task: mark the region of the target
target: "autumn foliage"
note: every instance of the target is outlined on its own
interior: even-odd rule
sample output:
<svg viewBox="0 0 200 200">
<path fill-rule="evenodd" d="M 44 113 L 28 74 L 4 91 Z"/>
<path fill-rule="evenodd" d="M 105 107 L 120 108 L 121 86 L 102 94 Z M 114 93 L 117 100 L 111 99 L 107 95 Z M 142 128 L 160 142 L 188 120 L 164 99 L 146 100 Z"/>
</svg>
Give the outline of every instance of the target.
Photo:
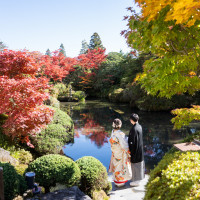
<svg viewBox="0 0 200 200">
<path fill-rule="evenodd" d="M 147 1 L 141 0 L 135 0 L 135 2 L 139 4 L 139 5 L 142 9 L 142 15 L 144 19 L 148 18 L 148 21 L 155 20 L 157 17 L 159 12 L 164 8 L 168 6 L 170 9 L 165 18 L 166 21 L 176 20 L 176 24 L 186 24 L 187 26 L 191 26 L 195 24 L 196 20 L 200 20 L 200 12 L 199 14 L 200 6 L 200 1 L 196 0 L 151 0 Z"/>
<path fill-rule="evenodd" d="M 200 20 L 199 8 L 200 10 L 200 2 L 195 0 L 171 0 L 167 1 L 161 0 L 136 0 L 141 9 L 141 13 L 137 13 L 131 8 L 127 8 L 131 12 L 131 16 L 126 16 L 124 20 L 128 20 L 128 30 L 122 31 L 131 47 L 139 52 L 145 53 L 151 55 L 150 59 L 145 61 L 143 68 L 143 72 L 139 74 L 135 79 L 147 93 L 152 95 L 169 98 L 173 97 L 175 95 L 188 94 L 193 95 L 200 90 L 200 62 L 199 57 L 200 53 L 199 42 L 200 38 L 199 34 Z M 173 113 L 178 116 L 172 121 L 177 129 L 184 125 L 188 125 L 193 120 L 200 120 L 199 107 L 193 107 L 189 109 L 176 109 Z"/>
<path fill-rule="evenodd" d="M 94 84 L 96 73 L 94 72 L 96 72 L 101 64 L 105 61 L 107 56 L 105 53 L 105 51 L 106 49 L 97 48 L 99 49 L 88 49 L 87 53 L 79 55 L 77 58 L 78 60 L 78 65 L 82 67 L 83 73 L 83 75 L 78 78 L 82 79 L 80 81 L 80 86 L 84 89 L 92 88 L 95 83 Z"/>
<path fill-rule="evenodd" d="M 49 98 L 49 95 L 47 91 L 49 88 L 48 82 L 49 80 L 45 77 L 37 77 L 40 70 L 41 66 L 38 62 L 38 53 L 31 53 L 27 51 L 18 51 L 6 50 L 0 53 L 0 113 L 8 114 L 8 118 L 5 122 L 4 127 L 3 125 L 5 134 L 15 139 L 25 142 L 29 145 L 31 145 L 30 143 L 29 136 L 35 134 L 40 131 L 40 129 L 50 122 L 52 118 L 54 112 L 49 108 L 43 105 L 43 101 Z"/>
<path fill-rule="evenodd" d="M 98 69 L 99 65 L 104 61 L 105 61 L 106 57 L 105 53 L 105 49 L 97 48 L 99 49 L 88 49 L 87 53 L 86 54 L 82 54 L 78 56 L 79 65 L 85 69 Z"/>
<path fill-rule="evenodd" d="M 62 79 L 66 77 L 69 73 L 69 72 L 74 70 L 73 66 L 77 65 L 78 63 L 76 58 L 65 57 L 63 54 L 58 51 L 56 51 L 52 53 L 52 56 L 44 55 L 43 54 L 40 58 L 40 65 L 42 65 L 41 74 L 45 75 L 49 78 L 54 80 L 55 81 L 62 81 Z"/>
</svg>

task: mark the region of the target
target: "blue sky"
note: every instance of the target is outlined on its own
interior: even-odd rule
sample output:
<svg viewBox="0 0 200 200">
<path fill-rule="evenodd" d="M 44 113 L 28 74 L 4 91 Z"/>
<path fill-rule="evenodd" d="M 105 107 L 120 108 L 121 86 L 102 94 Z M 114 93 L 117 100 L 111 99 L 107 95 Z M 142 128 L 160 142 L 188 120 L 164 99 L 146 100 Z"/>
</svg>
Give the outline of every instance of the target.
<svg viewBox="0 0 200 200">
<path fill-rule="evenodd" d="M 130 50 L 127 45 L 125 39 L 119 33 L 126 28 L 126 21 L 123 21 L 123 16 L 130 14 L 125 8 L 134 6 L 134 0 L 0 0 L 0 41 L 3 41 L 7 45 L 9 49 L 20 50 L 25 48 L 31 51 L 38 51 L 45 53 L 48 48 L 52 51 L 58 49 L 61 43 L 63 43 L 66 51 L 66 55 L 73 58 L 79 54 L 81 47 L 81 43 L 84 39 L 89 43 L 91 35 L 96 32 L 100 35 L 103 45 L 107 48 L 107 53 L 113 51 L 119 52 L 121 50 L 126 53 Z"/>
</svg>

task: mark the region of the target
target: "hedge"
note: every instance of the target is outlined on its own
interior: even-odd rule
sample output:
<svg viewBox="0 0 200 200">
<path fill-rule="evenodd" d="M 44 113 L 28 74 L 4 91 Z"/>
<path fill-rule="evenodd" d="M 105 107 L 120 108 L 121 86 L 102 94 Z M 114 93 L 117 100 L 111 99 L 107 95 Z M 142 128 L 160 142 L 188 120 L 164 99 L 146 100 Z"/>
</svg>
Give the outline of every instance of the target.
<svg viewBox="0 0 200 200">
<path fill-rule="evenodd" d="M 150 174 L 150 178 L 146 187 L 147 190 L 145 196 L 144 200 L 172 200 L 176 199 L 181 200 L 193 200 L 200 199 L 200 181 L 199 183 L 200 177 L 200 152 L 182 152 L 173 150 L 166 154 L 156 167 L 152 170 Z"/>
</svg>

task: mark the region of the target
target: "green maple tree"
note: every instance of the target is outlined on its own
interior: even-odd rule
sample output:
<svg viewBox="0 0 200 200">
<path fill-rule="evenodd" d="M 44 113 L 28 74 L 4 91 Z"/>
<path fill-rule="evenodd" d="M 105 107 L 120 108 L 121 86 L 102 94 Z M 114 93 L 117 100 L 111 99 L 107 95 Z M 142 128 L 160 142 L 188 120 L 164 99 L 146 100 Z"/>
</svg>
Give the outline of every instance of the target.
<svg viewBox="0 0 200 200">
<path fill-rule="evenodd" d="M 185 18 L 185 21 L 178 21 L 178 13 L 176 21 L 170 14 L 174 7 L 174 1 L 170 1 L 158 9 L 151 8 L 151 14 L 146 12 L 152 7 L 149 7 L 150 3 L 155 1 L 151 1 L 135 1 L 139 2 L 142 9 L 141 15 L 134 12 L 131 7 L 127 9 L 132 12 L 131 16 L 124 18 L 128 20 L 128 30 L 124 31 L 127 41 L 132 48 L 140 52 L 149 53 L 149 52 L 155 56 L 144 63 L 143 72 L 138 75 L 135 80 L 139 82 L 142 86 L 149 94 L 170 98 L 176 94 L 182 94 L 187 92 L 191 95 L 200 90 L 200 44 L 200 22 L 198 17 L 193 21 L 189 23 L 188 18 Z M 200 120 L 200 106 L 193 106 L 192 108 L 182 109 L 177 109 L 171 112 L 177 116 L 171 120 L 174 122 L 175 128 L 179 128 L 184 125 L 188 125 L 193 120 Z M 174 12 L 172 16 L 175 16 Z"/>
</svg>

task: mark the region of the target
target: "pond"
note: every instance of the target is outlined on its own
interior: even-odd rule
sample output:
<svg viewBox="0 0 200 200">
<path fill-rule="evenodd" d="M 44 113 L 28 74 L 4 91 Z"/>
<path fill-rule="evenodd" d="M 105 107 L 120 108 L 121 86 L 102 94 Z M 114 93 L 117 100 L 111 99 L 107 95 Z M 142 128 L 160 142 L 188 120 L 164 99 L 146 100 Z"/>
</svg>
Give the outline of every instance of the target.
<svg viewBox="0 0 200 200">
<path fill-rule="evenodd" d="M 130 114 L 134 112 L 138 114 L 140 118 L 139 122 L 143 128 L 143 135 L 145 158 L 146 172 L 148 173 L 161 159 L 166 152 L 171 148 L 173 144 L 180 141 L 188 135 L 193 133 L 200 128 L 197 123 L 180 130 L 173 130 L 173 126 L 170 121 L 173 116 L 168 112 L 146 112 L 137 110 L 130 108 L 128 104 L 119 104 L 107 102 L 103 102 L 98 100 L 89 100 L 85 103 L 65 102 L 61 103 L 61 109 L 65 111 L 70 115 L 74 122 L 75 126 L 74 138 L 71 143 L 65 145 L 63 148 L 64 154 L 76 160 L 84 156 L 93 156 L 102 162 L 104 166 L 108 169 L 111 155 L 111 150 L 109 140 L 111 134 L 112 128 L 111 126 L 114 119 L 118 118 L 122 120 L 122 130 L 127 136 L 131 127 L 129 120 Z"/>
</svg>

